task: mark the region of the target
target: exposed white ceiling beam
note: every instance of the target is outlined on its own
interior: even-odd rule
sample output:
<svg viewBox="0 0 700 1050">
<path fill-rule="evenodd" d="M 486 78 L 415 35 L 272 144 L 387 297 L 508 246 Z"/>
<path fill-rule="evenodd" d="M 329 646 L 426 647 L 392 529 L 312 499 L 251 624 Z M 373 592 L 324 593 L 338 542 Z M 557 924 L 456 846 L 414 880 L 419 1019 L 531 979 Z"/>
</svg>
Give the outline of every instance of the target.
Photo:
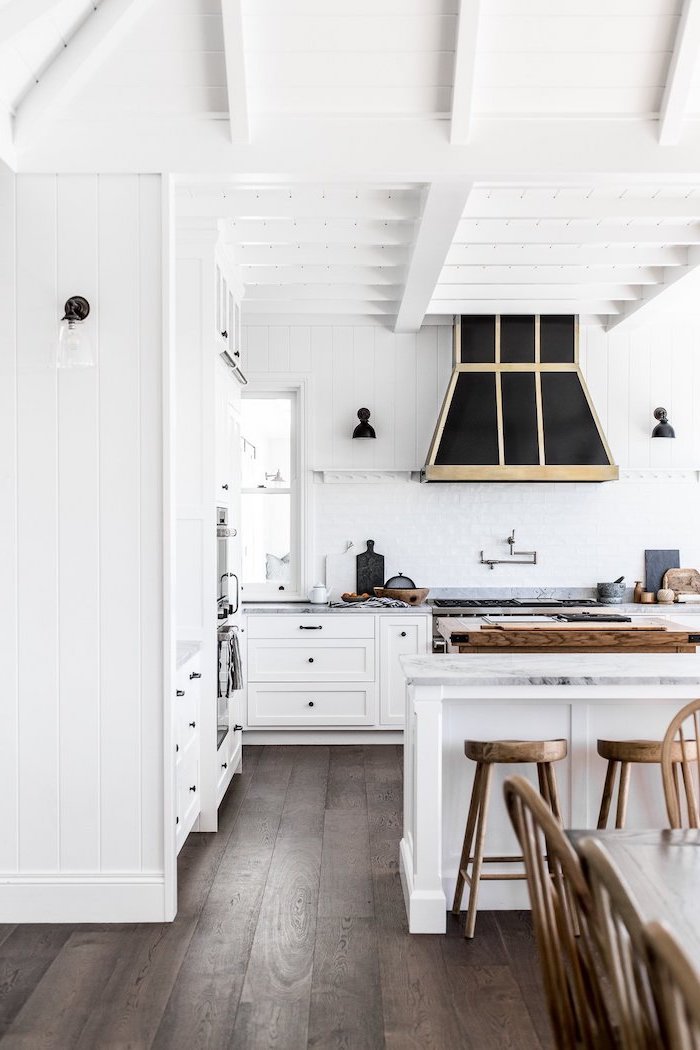
<svg viewBox="0 0 700 1050">
<path fill-rule="evenodd" d="M 695 247 L 688 249 L 686 265 L 665 272 L 663 282 L 651 287 L 645 287 L 642 292 L 642 297 L 634 303 L 626 304 L 615 317 L 608 319 L 606 326 L 608 330 L 617 329 L 639 323 L 643 318 L 644 312 L 654 304 L 658 305 L 658 299 L 672 290 L 678 291 L 682 283 L 690 283 L 691 279 L 697 282 L 700 272 L 700 249 Z"/>
<path fill-rule="evenodd" d="M 676 244 L 687 245 L 700 244 L 700 223 L 688 224 L 599 225 L 576 225 L 544 220 L 540 223 L 526 220 L 466 219 L 460 222 L 455 238 L 455 244 L 525 244 L 613 245 L 622 244 Z"/>
<path fill-rule="evenodd" d="M 450 140 L 452 144 L 464 145 L 469 141 L 473 110 L 473 95 L 477 46 L 480 0 L 460 0 L 454 62 Z"/>
<path fill-rule="evenodd" d="M 20 151 L 27 146 L 67 103 L 91 78 L 150 6 L 154 0 L 102 0 L 79 27 L 63 49 L 28 93 L 20 105 L 15 118 L 15 141 Z"/>
<path fill-rule="evenodd" d="M 8 0 L 0 9 L 0 43 L 4 43 L 21 32 L 35 21 L 58 6 L 58 0 Z"/>
<path fill-rule="evenodd" d="M 566 191 L 529 190 L 519 188 L 511 190 L 476 189 L 470 198 L 464 219 L 494 218 L 503 220 L 516 219 L 528 219 L 540 221 L 556 220 L 595 220 L 600 222 L 614 220 L 697 220 L 700 215 L 700 194 L 694 189 L 677 196 L 637 197 L 633 194 L 616 196 L 585 196 Z"/>
<path fill-rule="evenodd" d="M 366 220 L 362 218 L 328 219 L 321 217 L 314 219 L 300 219 L 252 218 L 244 217 L 230 223 L 226 231 L 226 244 L 276 244 L 302 245 L 313 243 L 321 246 L 345 243 L 352 245 L 404 245 L 408 247 L 413 243 L 416 224 L 415 220 Z"/>
<path fill-rule="evenodd" d="M 547 266 L 609 266 L 611 262 L 610 248 L 604 244 L 573 245 L 567 244 L 495 244 L 487 245 L 454 244 L 447 255 L 446 266 L 514 265 Z M 686 250 L 679 246 L 636 244 L 616 244 L 612 262 L 617 265 L 648 266 L 658 267 L 684 265 L 686 261 Z"/>
<path fill-rule="evenodd" d="M 301 300 L 252 300 L 246 296 L 241 305 L 246 314 L 261 313 L 269 314 L 280 312 L 287 314 L 302 314 L 306 315 L 325 314 L 334 316 L 354 314 L 361 315 L 395 316 L 399 305 L 398 301 L 388 301 L 384 302 L 361 300 L 339 299 Z"/>
<path fill-rule="evenodd" d="M 656 284 L 661 278 L 661 267 L 646 267 L 620 266 L 609 263 L 595 266 L 563 265 L 524 265 L 519 263 L 503 266 L 487 264 L 460 266 L 446 264 L 441 273 L 438 288 L 448 285 L 465 286 L 515 282 L 521 284 L 546 282 L 551 285 L 592 284 Z M 385 273 L 394 272 L 386 269 Z"/>
<path fill-rule="evenodd" d="M 617 314 L 621 308 L 619 304 L 611 300 L 603 300 L 593 301 L 577 299 L 568 300 L 554 299 L 529 300 L 530 306 L 526 307 L 523 301 L 509 299 L 485 298 L 476 301 L 452 300 L 439 300 L 430 302 L 428 313 L 446 315 L 457 314 L 512 314 L 521 315 L 525 313 L 607 315 Z"/>
<path fill-rule="evenodd" d="M 435 303 L 442 300 L 469 302 L 486 298 L 519 300 L 521 304 L 540 299 L 563 299 L 574 300 L 578 298 L 592 300 L 635 300 L 639 298 L 640 293 L 639 286 L 592 282 L 579 284 L 551 284 L 545 280 L 540 283 L 496 283 L 489 285 L 447 284 L 438 285 L 430 302 Z"/>
<path fill-rule="evenodd" d="M 668 73 L 659 116 L 659 143 L 663 145 L 674 145 L 678 143 L 681 136 L 692 84 L 700 53 L 700 0 L 684 0 L 683 8 Z"/>
<path fill-rule="evenodd" d="M 467 182 L 457 183 L 434 183 L 426 190 L 424 208 L 416 236 L 402 298 L 395 325 L 395 332 L 406 332 L 417 331 L 420 327 L 433 293 L 470 193 L 471 184 Z"/>
<path fill-rule="evenodd" d="M 230 133 L 232 143 L 250 143 L 250 122 L 242 7 L 242 0 L 221 0 L 223 27 Z"/>
<path fill-rule="evenodd" d="M 412 192 L 387 190 L 378 192 L 361 186 L 356 190 L 311 188 L 296 185 L 283 188 L 264 188 L 256 189 L 232 186 L 224 192 L 214 195 L 182 195 L 177 198 L 178 216 L 204 215 L 224 219 L 236 219 L 242 216 L 252 219 L 332 219 L 412 220 L 418 217 L 421 196 L 417 190 Z"/>
</svg>

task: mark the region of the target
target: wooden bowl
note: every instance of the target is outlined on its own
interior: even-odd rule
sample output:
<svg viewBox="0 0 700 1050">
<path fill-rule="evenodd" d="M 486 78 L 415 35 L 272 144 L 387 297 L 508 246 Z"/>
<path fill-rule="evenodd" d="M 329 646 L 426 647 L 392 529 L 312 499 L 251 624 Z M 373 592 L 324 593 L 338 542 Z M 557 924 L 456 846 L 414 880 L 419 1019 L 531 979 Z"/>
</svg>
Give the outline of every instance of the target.
<svg viewBox="0 0 700 1050">
<path fill-rule="evenodd" d="M 410 605 L 422 605 L 425 601 L 429 593 L 429 588 L 419 588 L 411 589 L 375 587 L 374 592 L 377 597 L 384 597 L 396 599 L 403 601 Z"/>
</svg>

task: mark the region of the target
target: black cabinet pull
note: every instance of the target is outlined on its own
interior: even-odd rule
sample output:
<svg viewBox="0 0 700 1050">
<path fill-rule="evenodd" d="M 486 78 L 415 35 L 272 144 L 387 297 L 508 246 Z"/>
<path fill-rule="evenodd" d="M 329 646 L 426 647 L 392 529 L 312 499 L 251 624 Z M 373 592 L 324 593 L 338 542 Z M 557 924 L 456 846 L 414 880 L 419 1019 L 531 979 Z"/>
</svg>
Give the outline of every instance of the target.
<svg viewBox="0 0 700 1050">
<path fill-rule="evenodd" d="M 314 705 L 314 701 L 308 701 L 308 705 L 309 707 L 313 707 Z"/>
<path fill-rule="evenodd" d="M 228 766 L 228 764 L 227 762 L 223 762 L 221 766 L 222 769 L 226 770 Z"/>
<path fill-rule="evenodd" d="M 402 631 L 400 636 L 402 637 L 406 637 L 406 632 L 404 631 Z"/>
<path fill-rule="evenodd" d="M 176 825 L 180 824 L 179 823 L 179 816 L 176 816 Z"/>
<path fill-rule="evenodd" d="M 195 728 L 196 727 L 196 723 L 195 721 L 192 721 L 188 723 L 191 728 Z"/>
<path fill-rule="evenodd" d="M 189 787 L 190 792 L 196 792 L 196 785 L 193 785 Z"/>
<path fill-rule="evenodd" d="M 234 733 L 235 732 L 244 730 L 242 726 L 238 724 L 235 724 L 233 728 Z"/>
<path fill-rule="evenodd" d="M 190 680 L 197 679 L 201 679 L 202 676 L 200 672 L 191 672 L 189 676 Z"/>
<path fill-rule="evenodd" d="M 313 663 L 314 662 L 314 658 L 313 657 L 309 657 L 308 660 L 309 663 Z"/>
<path fill-rule="evenodd" d="M 180 752 L 179 751 L 179 744 L 176 744 L 175 749 L 176 753 Z"/>
<path fill-rule="evenodd" d="M 176 695 L 177 697 L 181 697 L 185 695 L 185 691 L 183 690 L 180 689 L 176 690 Z"/>
<path fill-rule="evenodd" d="M 321 630 L 323 629 L 322 625 L 314 626 L 299 625 L 299 629 L 304 630 Z"/>
</svg>

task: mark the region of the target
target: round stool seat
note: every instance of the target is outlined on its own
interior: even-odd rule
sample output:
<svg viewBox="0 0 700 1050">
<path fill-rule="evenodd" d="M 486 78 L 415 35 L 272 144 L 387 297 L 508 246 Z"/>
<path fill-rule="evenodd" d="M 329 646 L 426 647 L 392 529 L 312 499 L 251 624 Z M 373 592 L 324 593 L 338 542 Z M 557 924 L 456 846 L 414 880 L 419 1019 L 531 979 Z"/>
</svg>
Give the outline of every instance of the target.
<svg viewBox="0 0 700 1050">
<path fill-rule="evenodd" d="M 597 744 L 598 755 L 609 761 L 620 762 L 660 764 L 661 758 L 662 742 L 650 740 L 616 740 L 598 739 Z M 685 740 L 685 753 L 688 760 L 695 760 L 697 756 L 696 740 Z M 675 741 L 672 746 L 672 761 L 678 762 L 682 761 L 683 754 L 680 741 Z"/>
<path fill-rule="evenodd" d="M 563 739 L 551 740 L 513 740 L 481 741 L 467 740 L 463 743 L 466 757 L 476 762 L 491 764 L 496 763 L 545 763 L 563 760 L 567 754 L 567 741 Z"/>
</svg>

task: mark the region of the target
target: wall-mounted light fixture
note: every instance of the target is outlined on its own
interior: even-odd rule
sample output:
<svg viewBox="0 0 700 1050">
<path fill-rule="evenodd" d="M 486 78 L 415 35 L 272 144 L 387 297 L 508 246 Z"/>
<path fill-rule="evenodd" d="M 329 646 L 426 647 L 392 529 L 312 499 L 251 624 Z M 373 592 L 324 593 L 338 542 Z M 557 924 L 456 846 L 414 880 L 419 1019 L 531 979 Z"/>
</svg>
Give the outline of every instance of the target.
<svg viewBox="0 0 700 1050">
<path fill-rule="evenodd" d="M 675 432 L 673 427 L 668 420 L 666 408 L 659 407 L 654 410 L 654 418 L 658 421 L 652 432 L 652 438 L 675 438 Z"/>
<path fill-rule="evenodd" d="M 376 438 L 376 434 L 374 428 L 368 421 L 371 414 L 369 409 L 365 408 L 360 408 L 357 412 L 357 416 L 360 422 L 355 428 L 352 435 L 353 439 L 358 438 Z"/>
<path fill-rule="evenodd" d="M 96 362 L 92 342 L 84 328 L 84 323 L 90 312 L 90 306 L 87 300 L 81 296 L 72 296 L 65 302 L 64 315 L 60 323 L 57 348 L 56 363 L 57 368 L 78 368 L 94 366 Z"/>
</svg>

